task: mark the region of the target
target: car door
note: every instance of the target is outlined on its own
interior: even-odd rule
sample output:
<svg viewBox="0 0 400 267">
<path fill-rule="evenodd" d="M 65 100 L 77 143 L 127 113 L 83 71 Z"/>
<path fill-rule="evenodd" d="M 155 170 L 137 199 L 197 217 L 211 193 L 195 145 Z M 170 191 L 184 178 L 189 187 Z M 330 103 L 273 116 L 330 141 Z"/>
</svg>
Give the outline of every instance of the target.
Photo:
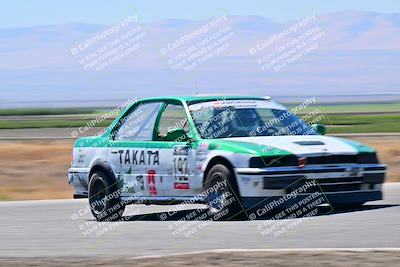
<svg viewBox="0 0 400 267">
<path fill-rule="evenodd" d="M 161 102 L 146 102 L 138 104 L 129 111 L 123 116 L 114 129 L 109 144 L 107 159 L 112 166 L 114 173 L 119 179 L 122 184 L 122 191 L 121 196 L 150 196 L 154 194 L 154 177 L 153 173 L 154 165 L 158 165 L 159 159 L 158 154 L 148 153 L 146 146 L 147 142 L 151 141 L 153 137 L 155 123 L 162 104 Z"/>
<path fill-rule="evenodd" d="M 189 133 L 189 127 L 186 113 L 182 104 L 178 102 L 176 103 L 165 103 L 155 127 L 154 141 L 148 142 L 147 147 L 148 152 L 152 154 L 159 153 L 159 165 L 157 165 L 157 169 L 152 172 L 158 182 L 158 196 L 193 196 L 199 186 L 198 181 L 193 180 L 195 167 L 195 159 L 194 161 L 195 152 L 187 139 L 187 135 L 182 134 L 171 139 L 166 138 L 168 134 L 174 131 L 183 129 L 185 133 Z"/>
</svg>

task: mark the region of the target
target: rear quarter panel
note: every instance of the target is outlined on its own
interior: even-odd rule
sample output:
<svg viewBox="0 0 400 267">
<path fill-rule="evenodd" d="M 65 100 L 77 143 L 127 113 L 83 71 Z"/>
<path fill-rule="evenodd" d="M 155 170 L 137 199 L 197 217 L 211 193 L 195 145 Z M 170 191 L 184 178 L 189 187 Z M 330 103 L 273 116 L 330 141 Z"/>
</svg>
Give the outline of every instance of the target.
<svg viewBox="0 0 400 267">
<path fill-rule="evenodd" d="M 68 175 L 69 184 L 75 189 L 76 194 L 86 195 L 88 190 L 89 174 L 94 162 L 99 159 L 103 159 L 105 161 L 107 157 L 107 139 L 102 137 L 85 137 L 77 140 L 74 145 L 72 155 L 72 160 Z"/>
</svg>

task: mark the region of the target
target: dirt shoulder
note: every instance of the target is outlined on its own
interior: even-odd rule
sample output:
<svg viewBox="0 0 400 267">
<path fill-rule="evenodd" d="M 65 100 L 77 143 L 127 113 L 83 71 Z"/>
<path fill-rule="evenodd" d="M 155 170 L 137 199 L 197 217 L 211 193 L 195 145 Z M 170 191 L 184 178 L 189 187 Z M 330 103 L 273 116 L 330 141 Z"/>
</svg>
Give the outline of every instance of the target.
<svg viewBox="0 0 400 267">
<path fill-rule="evenodd" d="M 388 166 L 388 172 L 387 181 L 392 182 L 400 182 L 400 137 L 392 136 L 394 137 L 386 137 L 383 136 L 379 137 L 364 137 L 350 138 L 350 139 L 364 143 L 370 145 L 378 151 L 378 156 L 381 162 Z"/>
<path fill-rule="evenodd" d="M 25 142 L 19 141 L 9 141 L 0 143 L 0 178 L 1 184 L 0 191 L 0 199 L 5 200 L 20 200 L 43 199 L 71 198 L 73 193 L 67 181 L 67 171 L 70 166 L 71 156 L 73 141 L 29 141 Z"/>
<path fill-rule="evenodd" d="M 0 141 L 0 200 L 17 200 L 48 199 L 71 198 L 73 193 L 67 182 L 67 173 L 70 163 L 73 140 L 55 141 L 56 140 L 28 141 L 10 141 Z M 390 182 L 400 181 L 400 141 L 398 137 L 361 137 L 352 139 L 363 142 L 372 146 L 378 150 L 381 161 L 389 166 L 389 173 L 388 177 Z"/>
</svg>

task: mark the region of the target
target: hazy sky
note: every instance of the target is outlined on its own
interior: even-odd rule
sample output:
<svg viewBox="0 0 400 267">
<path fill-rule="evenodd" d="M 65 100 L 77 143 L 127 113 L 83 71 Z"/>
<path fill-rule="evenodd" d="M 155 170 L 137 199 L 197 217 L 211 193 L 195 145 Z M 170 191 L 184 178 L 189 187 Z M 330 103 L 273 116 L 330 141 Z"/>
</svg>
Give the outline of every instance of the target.
<svg viewBox="0 0 400 267">
<path fill-rule="evenodd" d="M 137 14 L 142 21 L 150 21 L 168 18 L 183 19 L 202 19 L 221 14 L 236 15 L 256 15 L 271 18 L 278 21 L 285 21 L 299 18 L 309 14 L 351 10 L 358 10 L 385 13 L 400 13 L 400 0 L 337 0 L 333 1 L 307 0 L 252 1 L 212 0 L 194 1 L 190 0 L 182 1 L 173 0 L 165 1 L 144 0 L 140 1 L 130 0 L 8 0 L 2 0 L 0 8 L 0 28 L 7 28 L 29 26 L 78 22 L 102 24 L 109 24 L 117 22 L 130 15 Z"/>
</svg>

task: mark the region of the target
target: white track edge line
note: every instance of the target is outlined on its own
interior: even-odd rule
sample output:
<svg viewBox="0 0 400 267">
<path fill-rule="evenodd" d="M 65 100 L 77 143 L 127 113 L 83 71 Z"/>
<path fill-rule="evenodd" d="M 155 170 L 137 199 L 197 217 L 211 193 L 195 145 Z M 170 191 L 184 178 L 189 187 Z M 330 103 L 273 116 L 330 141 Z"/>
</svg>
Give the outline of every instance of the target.
<svg viewBox="0 0 400 267">
<path fill-rule="evenodd" d="M 388 247 L 381 247 L 379 248 L 303 248 L 281 249 L 223 249 L 203 250 L 199 251 L 178 253 L 169 254 L 161 255 L 163 254 L 155 255 L 150 255 L 133 257 L 129 257 L 129 259 L 144 259 L 159 258 L 179 256 L 196 255 L 207 253 L 217 254 L 232 253 L 241 253 L 264 252 L 277 253 L 300 252 L 400 252 L 400 248 Z"/>
</svg>

